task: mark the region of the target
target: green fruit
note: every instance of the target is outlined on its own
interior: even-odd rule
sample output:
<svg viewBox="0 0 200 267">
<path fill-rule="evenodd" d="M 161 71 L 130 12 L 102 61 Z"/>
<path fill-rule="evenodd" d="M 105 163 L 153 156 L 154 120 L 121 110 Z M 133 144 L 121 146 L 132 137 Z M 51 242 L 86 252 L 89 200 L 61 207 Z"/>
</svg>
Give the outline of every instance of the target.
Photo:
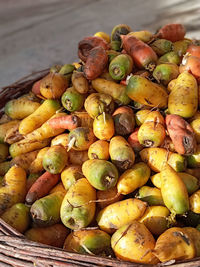
<svg viewBox="0 0 200 267">
<path fill-rule="evenodd" d="M 79 110 L 83 107 L 84 101 L 84 96 L 78 92 L 72 87 L 70 87 L 64 92 L 61 98 L 62 106 L 63 104 L 64 108 L 71 112 Z"/>
<path fill-rule="evenodd" d="M 118 173 L 117 169 L 114 164 L 106 160 L 92 159 L 93 160 L 88 160 L 83 163 L 82 168 L 83 173 L 93 187 L 99 190 L 106 190 L 115 186 L 117 182 L 118 178 Z"/>
<path fill-rule="evenodd" d="M 56 146 L 50 147 L 44 156 L 43 161 L 43 166 L 45 170 L 53 174 L 56 174 L 61 173 L 67 163 L 68 159 L 68 155 L 67 152 L 63 146 L 57 145 L 59 146 Z"/>
<path fill-rule="evenodd" d="M 58 223 L 60 220 L 60 208 L 64 197 L 64 193 L 62 191 L 58 191 L 58 192 L 53 193 L 37 200 L 35 201 L 31 207 L 31 210 L 30 210 L 34 223 L 39 226 L 49 226 Z"/>
</svg>

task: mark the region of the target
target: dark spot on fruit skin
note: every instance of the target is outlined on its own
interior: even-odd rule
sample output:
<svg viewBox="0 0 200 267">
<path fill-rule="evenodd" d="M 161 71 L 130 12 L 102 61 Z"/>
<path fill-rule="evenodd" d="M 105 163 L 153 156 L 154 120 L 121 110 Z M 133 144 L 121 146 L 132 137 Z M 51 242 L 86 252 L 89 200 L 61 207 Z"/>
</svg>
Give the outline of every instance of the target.
<svg viewBox="0 0 200 267">
<path fill-rule="evenodd" d="M 84 128 L 84 132 L 83 130 L 84 137 L 87 142 L 89 142 L 89 137 L 88 139 L 89 132 L 90 132 L 88 128 Z"/>
<path fill-rule="evenodd" d="M 178 232 L 173 232 L 174 237 L 175 236 L 177 236 L 181 237 L 184 242 L 189 246 L 190 245 L 190 241 L 186 235 L 185 235 L 181 232 L 180 232 L 176 231 Z"/>
<path fill-rule="evenodd" d="M 7 194 L 4 194 L 4 197 L 1 203 L 0 204 L 0 214 L 8 208 L 10 207 L 9 204 L 11 200 L 11 195 Z"/>
<path fill-rule="evenodd" d="M 115 180 L 115 177 L 109 174 L 106 174 L 103 178 L 102 176 L 102 180 L 100 181 L 102 181 L 102 185 L 106 187 L 105 188 L 109 189 L 111 185 L 112 185 Z"/>
<path fill-rule="evenodd" d="M 98 154 L 92 153 L 91 154 L 92 158 L 95 159 L 99 159 L 97 155 Z"/>
<path fill-rule="evenodd" d="M 127 160 L 122 161 L 118 160 L 112 160 L 113 164 L 118 168 L 121 170 L 126 170 L 130 168 L 133 164 L 133 161 L 127 159 Z"/>
<path fill-rule="evenodd" d="M 146 104 L 152 105 L 152 101 L 151 103 L 148 99 L 144 98 L 144 100 L 148 103 Z"/>
<path fill-rule="evenodd" d="M 115 247 L 117 244 L 121 239 L 122 238 L 127 234 L 129 229 L 131 228 L 132 224 L 128 225 L 126 229 L 122 234 L 119 239 L 118 239 L 114 245 Z"/>
<path fill-rule="evenodd" d="M 147 147 L 152 147 L 154 145 L 154 141 L 150 140 L 144 140 L 144 146 Z"/>
<path fill-rule="evenodd" d="M 76 224 L 74 219 L 72 218 L 71 217 L 68 221 L 68 222 L 70 225 L 75 226 Z"/>
<path fill-rule="evenodd" d="M 80 125 L 80 121 L 81 122 L 79 117 L 75 115 L 72 115 L 72 120 L 74 124 Z"/>
<path fill-rule="evenodd" d="M 189 136 L 184 136 L 182 140 L 183 145 L 185 150 L 185 154 L 194 154 L 193 138 L 192 138 Z"/>
<path fill-rule="evenodd" d="M 117 228 L 117 226 L 110 222 L 109 223 L 109 228 L 112 230 L 116 230 Z"/>
</svg>

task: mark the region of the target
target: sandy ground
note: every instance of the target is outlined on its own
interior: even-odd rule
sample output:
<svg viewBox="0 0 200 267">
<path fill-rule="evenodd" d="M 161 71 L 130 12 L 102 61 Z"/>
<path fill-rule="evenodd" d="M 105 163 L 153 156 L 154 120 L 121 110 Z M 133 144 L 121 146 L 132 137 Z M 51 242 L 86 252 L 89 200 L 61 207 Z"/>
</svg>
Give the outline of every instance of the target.
<svg viewBox="0 0 200 267">
<path fill-rule="evenodd" d="M 7 85 L 28 74 L 33 71 L 42 69 L 57 63 L 70 63 L 77 59 L 77 43 L 85 36 L 94 34 L 97 31 L 105 31 L 109 33 L 116 24 L 125 23 L 132 27 L 133 30 L 148 29 L 154 31 L 160 26 L 168 22 L 181 22 L 185 24 L 190 31 L 194 36 L 199 26 L 200 1 L 186 1 L 170 0 L 166 1 L 152 0 L 66 0 L 0 0 L 0 87 Z"/>
</svg>

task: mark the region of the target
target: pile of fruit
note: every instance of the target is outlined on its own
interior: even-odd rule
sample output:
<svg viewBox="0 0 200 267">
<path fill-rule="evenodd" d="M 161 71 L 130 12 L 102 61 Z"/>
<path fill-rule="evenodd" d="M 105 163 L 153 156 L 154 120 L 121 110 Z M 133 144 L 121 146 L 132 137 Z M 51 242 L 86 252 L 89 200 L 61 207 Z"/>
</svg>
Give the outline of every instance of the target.
<svg viewBox="0 0 200 267">
<path fill-rule="evenodd" d="M 134 262 L 155 264 L 159 262 L 190 259 L 200 256 L 200 112 L 198 108 L 200 104 L 200 47 L 198 41 L 185 38 L 185 30 L 182 24 L 167 24 L 154 34 L 148 31 L 133 32 L 130 27 L 122 23 L 114 27 L 110 36 L 102 31 L 80 41 L 78 47 L 79 62 L 51 67 L 48 75 L 33 84 L 32 91 L 6 103 L 3 116 L 0 120 L 0 217 L 31 240 L 53 246 L 62 247 L 66 250 L 85 254 L 109 256 Z"/>
</svg>

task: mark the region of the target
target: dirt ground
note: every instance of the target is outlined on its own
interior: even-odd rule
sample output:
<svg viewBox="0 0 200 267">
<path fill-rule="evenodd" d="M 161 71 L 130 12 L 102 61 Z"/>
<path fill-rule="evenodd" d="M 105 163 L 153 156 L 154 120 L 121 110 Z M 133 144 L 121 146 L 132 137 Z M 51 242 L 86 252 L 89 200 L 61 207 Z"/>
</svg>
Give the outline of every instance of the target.
<svg viewBox="0 0 200 267">
<path fill-rule="evenodd" d="M 132 27 L 133 30 L 137 30 L 146 29 L 154 31 L 163 24 L 171 22 L 181 22 L 185 24 L 188 29 L 191 36 L 198 36 L 199 21 L 200 1 L 196 0 L 185 1 L 175 0 L 160 1 L 160 0 L 84 0 L 11 0 L 0 0 L 0 87 L 7 85 L 28 74 L 33 71 L 42 69 L 57 63 L 71 63 L 77 59 L 77 43 L 85 36 L 92 35 L 98 31 L 104 31 L 110 33 L 112 29 L 116 24 L 125 23 Z"/>
</svg>

